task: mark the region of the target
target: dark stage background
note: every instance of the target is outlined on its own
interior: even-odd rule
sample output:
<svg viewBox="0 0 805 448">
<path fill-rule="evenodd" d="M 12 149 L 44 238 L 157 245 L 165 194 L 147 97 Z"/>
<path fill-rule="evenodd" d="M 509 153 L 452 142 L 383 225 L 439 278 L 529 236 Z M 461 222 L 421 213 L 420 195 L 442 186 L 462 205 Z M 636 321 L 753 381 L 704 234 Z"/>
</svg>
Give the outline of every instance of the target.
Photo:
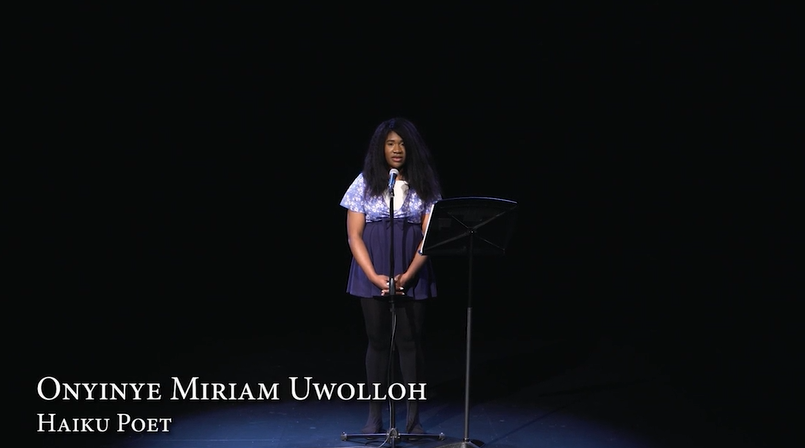
<svg viewBox="0 0 805 448">
<path fill-rule="evenodd" d="M 779 412 L 776 402 L 793 384 L 788 346 L 796 337 L 787 308 L 795 296 L 783 287 L 793 275 L 794 244 L 803 242 L 789 222 L 794 210 L 791 154 L 803 147 L 777 140 L 796 119 L 789 90 L 795 60 L 787 11 L 734 5 L 708 10 L 659 2 L 625 6 L 446 7 L 384 4 L 348 11 L 335 7 L 204 6 L 183 2 L 157 7 L 101 6 L 80 2 L 26 14 L 18 43 L 25 53 L 20 90 L 26 100 L 15 116 L 26 136 L 7 151 L 26 161 L 23 182 L 12 185 L 12 198 L 23 227 L 9 239 L 19 252 L 11 280 L 21 280 L 22 290 L 9 298 L 23 307 L 11 346 L 19 348 L 24 396 L 35 401 L 35 381 L 48 374 L 71 381 L 142 380 L 177 353 L 227 343 L 269 347 L 305 327 L 312 338 L 339 338 L 334 326 L 355 333 L 363 325 L 355 303 L 343 295 L 349 259 L 341 197 L 359 170 L 370 133 L 381 120 L 400 115 L 416 121 L 435 154 L 447 197 L 488 196 L 518 201 L 517 227 L 505 257 L 476 261 L 474 289 L 477 338 L 549 339 L 558 335 L 613 338 L 680 372 L 678 380 L 694 393 L 719 397 L 738 421 Z M 436 258 L 442 296 L 433 306 L 431 325 L 462 325 L 467 293 L 466 259 Z"/>
</svg>

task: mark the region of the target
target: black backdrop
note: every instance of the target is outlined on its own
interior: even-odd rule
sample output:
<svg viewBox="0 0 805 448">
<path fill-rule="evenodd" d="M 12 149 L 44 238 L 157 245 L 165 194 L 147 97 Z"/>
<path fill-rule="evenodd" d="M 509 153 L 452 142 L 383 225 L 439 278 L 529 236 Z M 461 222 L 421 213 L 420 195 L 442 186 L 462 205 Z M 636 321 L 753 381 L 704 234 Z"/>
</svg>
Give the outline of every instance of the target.
<svg viewBox="0 0 805 448">
<path fill-rule="evenodd" d="M 271 338 L 288 328 L 356 318 L 342 294 L 349 258 L 340 198 L 361 167 L 362 156 L 374 125 L 391 116 L 404 115 L 417 122 L 435 154 L 447 197 L 490 196 L 518 201 L 518 224 L 507 255 L 496 261 L 479 260 L 475 282 L 480 333 L 513 332 L 511 337 L 549 337 L 561 333 L 609 336 L 638 344 L 672 364 L 682 360 L 703 365 L 701 374 L 728 378 L 751 397 L 770 397 L 778 387 L 755 380 L 785 377 L 788 360 L 781 347 L 795 336 L 784 311 L 791 297 L 781 286 L 793 275 L 790 225 L 793 145 L 777 140 L 794 121 L 790 15 L 786 11 L 735 6 L 709 10 L 652 2 L 640 6 L 420 7 L 404 4 L 360 8 L 172 5 L 158 7 L 100 7 L 82 3 L 31 12 L 21 24 L 23 104 L 15 115 L 25 136 L 10 148 L 30 169 L 12 191 L 24 227 L 10 239 L 20 251 L 11 279 L 21 279 L 22 330 L 14 345 L 23 349 L 28 388 L 42 375 L 82 370 L 97 375 L 131 354 L 158 362 L 167 346 L 202 344 L 224 337 Z M 464 306 L 466 266 L 461 260 L 438 259 L 444 308 Z"/>
</svg>

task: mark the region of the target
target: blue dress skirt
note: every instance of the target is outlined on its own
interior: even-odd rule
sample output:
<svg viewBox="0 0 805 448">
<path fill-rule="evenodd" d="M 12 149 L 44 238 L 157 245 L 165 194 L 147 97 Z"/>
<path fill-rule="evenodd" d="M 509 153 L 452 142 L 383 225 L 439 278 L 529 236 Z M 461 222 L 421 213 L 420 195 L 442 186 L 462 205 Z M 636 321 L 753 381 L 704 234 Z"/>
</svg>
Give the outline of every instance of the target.
<svg viewBox="0 0 805 448">
<path fill-rule="evenodd" d="M 366 223 L 363 233 L 363 239 L 368 251 L 370 258 L 373 262 L 376 273 L 383 275 L 388 275 L 390 271 L 390 252 L 391 248 L 389 240 L 392 235 L 394 240 L 394 276 L 403 273 L 409 265 L 415 255 L 423 236 L 420 223 L 409 223 L 402 219 L 395 219 L 392 233 L 391 228 L 391 220 L 386 220 Z M 409 299 L 420 300 L 435 297 L 437 292 L 433 270 L 431 262 L 427 260 L 418 273 L 416 279 L 405 285 L 405 294 Z M 367 298 L 380 296 L 381 292 L 375 285 L 371 283 L 363 271 L 353 258 L 351 263 L 347 286 L 347 293 L 359 297 Z"/>
</svg>

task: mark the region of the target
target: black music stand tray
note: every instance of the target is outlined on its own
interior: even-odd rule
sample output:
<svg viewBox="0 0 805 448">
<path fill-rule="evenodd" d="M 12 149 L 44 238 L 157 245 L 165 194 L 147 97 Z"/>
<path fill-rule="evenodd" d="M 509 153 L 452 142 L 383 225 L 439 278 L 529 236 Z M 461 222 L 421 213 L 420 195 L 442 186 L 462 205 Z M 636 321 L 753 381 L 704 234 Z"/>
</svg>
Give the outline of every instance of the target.
<svg viewBox="0 0 805 448">
<path fill-rule="evenodd" d="M 441 446 L 445 448 L 476 448 L 482 446 L 483 442 L 469 439 L 470 356 L 471 352 L 472 293 L 473 256 L 483 256 L 498 256 L 504 254 L 514 229 L 517 207 L 517 203 L 511 200 L 487 197 L 461 197 L 440 200 L 436 202 L 430 215 L 421 252 L 425 255 L 455 255 L 468 257 L 468 299 L 467 304 L 464 426 L 463 441 Z"/>
</svg>

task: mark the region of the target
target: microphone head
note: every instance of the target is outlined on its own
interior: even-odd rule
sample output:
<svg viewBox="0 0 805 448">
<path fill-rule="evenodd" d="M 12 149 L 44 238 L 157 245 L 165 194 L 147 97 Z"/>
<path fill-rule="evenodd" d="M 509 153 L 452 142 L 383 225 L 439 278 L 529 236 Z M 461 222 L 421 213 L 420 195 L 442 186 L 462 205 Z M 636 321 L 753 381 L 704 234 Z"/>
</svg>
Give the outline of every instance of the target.
<svg viewBox="0 0 805 448">
<path fill-rule="evenodd" d="M 395 168 L 391 168 L 389 172 L 389 176 L 395 175 L 399 175 L 399 171 Z"/>
</svg>

